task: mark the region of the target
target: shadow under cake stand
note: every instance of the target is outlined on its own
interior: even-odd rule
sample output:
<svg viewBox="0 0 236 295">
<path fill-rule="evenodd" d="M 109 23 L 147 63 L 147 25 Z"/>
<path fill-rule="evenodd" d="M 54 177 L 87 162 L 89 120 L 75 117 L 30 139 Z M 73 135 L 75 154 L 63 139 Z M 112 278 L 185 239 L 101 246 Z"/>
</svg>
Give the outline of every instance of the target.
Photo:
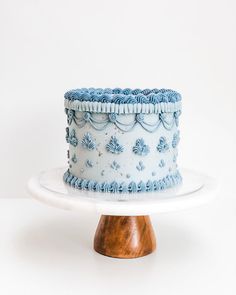
<svg viewBox="0 0 236 295">
<path fill-rule="evenodd" d="M 96 212 L 102 215 L 97 228 L 94 239 L 94 249 L 99 253 L 107 256 L 119 258 L 134 258 L 144 256 L 153 252 L 156 248 L 156 241 L 149 214 L 174 211 L 185 209 L 201 205 L 213 199 L 216 195 L 218 186 L 216 180 L 200 173 L 185 169 L 181 169 L 181 173 L 183 178 L 183 183 L 175 188 L 168 189 L 162 192 L 157 192 L 126 194 L 117 194 L 82 191 L 73 188 L 63 183 L 63 174 L 67 168 L 56 168 L 54 169 L 42 172 L 38 175 L 31 178 L 28 183 L 28 187 L 29 191 L 33 197 L 49 205 L 63 209 L 72 210 L 86 210 L 92 212 Z"/>
</svg>

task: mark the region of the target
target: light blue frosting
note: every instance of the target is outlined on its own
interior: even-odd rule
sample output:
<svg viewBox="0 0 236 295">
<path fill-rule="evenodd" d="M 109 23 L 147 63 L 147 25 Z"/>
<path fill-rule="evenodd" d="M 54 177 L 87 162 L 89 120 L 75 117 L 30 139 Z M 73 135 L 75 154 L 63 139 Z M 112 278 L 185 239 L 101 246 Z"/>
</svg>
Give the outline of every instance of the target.
<svg viewBox="0 0 236 295">
<path fill-rule="evenodd" d="M 82 139 L 77 137 L 76 128 L 83 128 L 87 124 L 97 131 L 104 130 L 106 127 L 113 124 L 123 132 L 131 131 L 137 124 L 148 132 L 152 133 L 162 126 L 168 131 L 179 124 L 179 120 L 181 103 L 180 104 L 181 97 L 177 92 L 167 89 L 143 89 L 110 89 L 106 89 L 86 89 L 72 90 L 65 94 L 66 99 L 65 103 L 68 125 L 74 124 L 70 127 L 66 129 L 66 141 L 75 147 L 79 144 L 84 148 L 93 151 L 96 147 L 96 140 L 89 132 L 85 133 Z M 176 172 L 169 171 L 167 176 L 162 179 L 157 180 L 153 180 L 158 173 L 150 171 L 150 179 L 146 182 L 141 181 L 138 183 L 130 180 L 132 179 L 131 174 L 125 174 L 126 180 L 120 183 L 116 181 L 110 182 L 105 181 L 100 183 L 96 181 L 73 176 L 68 169 L 64 176 L 64 181 L 74 187 L 78 189 L 103 192 L 122 193 L 157 191 L 171 187 L 181 182 L 181 177 L 178 171 Z M 167 141 L 165 137 L 161 137 L 156 144 L 156 150 L 161 153 L 165 152 L 171 148 L 177 147 L 179 140 L 179 132 L 176 132 L 171 139 Z M 146 143 L 143 138 L 139 138 L 129 147 L 136 155 L 145 156 L 150 152 L 149 147 Z M 120 136 L 119 140 L 113 135 L 105 146 L 107 151 L 116 154 L 122 153 L 124 149 L 123 143 Z M 131 107 L 133 111 L 133 116 L 131 116 L 129 121 L 123 119 L 122 108 L 132 113 Z M 116 161 L 111 162 L 110 167 L 115 170 L 119 170 L 120 166 Z M 146 168 L 141 160 L 136 167 L 139 172 Z M 152 109 L 156 112 L 150 124 L 148 116 Z M 100 104 L 88 102 L 103 102 L 108 104 L 99 109 Z M 85 167 L 92 167 L 91 163 L 88 159 L 85 163 Z M 74 155 L 69 164 L 73 165 L 74 159 Z M 100 175 L 106 175 L 105 170 L 103 170 Z M 102 115 L 94 114 L 101 111 Z M 124 104 L 139 104 L 137 105 L 122 105 Z M 115 106 L 109 103 L 120 104 Z M 177 161 L 175 156 L 172 161 Z M 97 109 L 92 108 L 98 105 Z M 110 104 L 112 108 L 107 108 Z M 72 126 L 76 129 L 71 128 Z"/>
<path fill-rule="evenodd" d="M 147 103 L 155 104 L 163 102 L 169 102 L 174 103 L 181 100 L 181 95 L 177 92 L 173 90 L 169 89 L 130 89 L 128 88 L 124 89 L 118 88 L 112 89 L 108 88 L 104 89 L 98 88 L 97 89 L 93 88 L 83 88 L 79 89 L 74 89 L 67 92 L 64 94 L 65 99 L 72 101 L 78 100 L 79 101 L 87 101 L 108 103 L 123 104 L 134 104 L 138 103 L 149 104 Z"/>
<path fill-rule="evenodd" d="M 93 180 L 78 178 L 72 175 L 68 169 L 64 174 L 63 178 L 64 182 L 77 189 L 101 192 L 120 193 L 151 192 L 156 191 L 160 191 L 165 189 L 170 188 L 181 183 L 182 182 L 182 178 L 178 170 L 173 174 L 169 174 L 165 177 L 159 180 L 148 180 L 146 183 L 142 181 L 138 183 L 132 181 L 129 183 L 124 182 L 120 183 L 114 181 L 110 183 L 106 182 L 99 183 Z"/>
</svg>

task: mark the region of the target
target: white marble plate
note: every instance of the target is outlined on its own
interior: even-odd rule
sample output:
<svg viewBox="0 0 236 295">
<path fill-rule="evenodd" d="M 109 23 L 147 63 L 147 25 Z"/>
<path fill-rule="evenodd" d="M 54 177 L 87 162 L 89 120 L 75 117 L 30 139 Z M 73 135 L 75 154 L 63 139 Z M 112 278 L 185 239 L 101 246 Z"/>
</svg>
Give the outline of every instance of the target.
<svg viewBox="0 0 236 295">
<path fill-rule="evenodd" d="M 216 196 L 218 188 L 218 184 L 216 180 L 200 173 L 185 169 L 179 169 L 183 179 L 183 183 L 175 188 L 168 189 L 162 192 L 156 192 L 128 194 L 123 194 L 101 193 L 96 192 L 82 191 L 72 188 L 64 183 L 62 179 L 64 171 L 67 169 L 64 167 L 41 172 L 40 174 L 31 178 L 28 183 L 28 189 L 32 196 L 37 199 L 52 206 L 64 209 L 73 210 L 86 210 L 91 212 L 95 212 L 106 215 L 125 215 L 129 216 L 142 215 L 146 215 L 156 213 L 174 211 L 185 209 L 203 204 L 209 201 Z"/>
</svg>

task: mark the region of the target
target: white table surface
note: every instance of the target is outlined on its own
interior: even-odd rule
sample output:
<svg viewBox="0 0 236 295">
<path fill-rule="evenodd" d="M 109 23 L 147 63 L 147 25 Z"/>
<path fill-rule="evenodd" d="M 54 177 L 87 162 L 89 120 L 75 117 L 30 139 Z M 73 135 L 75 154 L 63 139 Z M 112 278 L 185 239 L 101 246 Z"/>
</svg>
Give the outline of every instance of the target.
<svg viewBox="0 0 236 295">
<path fill-rule="evenodd" d="M 122 260 L 109 258 L 96 253 L 92 248 L 93 238 L 99 216 L 95 215 L 61 210 L 44 205 L 32 199 L 0 199 L 0 295 L 41 295 L 116 294 L 179 294 L 183 295 L 206 294 L 236 294 L 236 261 L 235 257 L 236 241 L 236 203 L 234 199 L 226 199 L 222 196 L 210 203 L 198 208 L 178 212 L 151 216 L 158 242 L 158 250 L 150 255 L 142 258 L 130 260 Z"/>
</svg>

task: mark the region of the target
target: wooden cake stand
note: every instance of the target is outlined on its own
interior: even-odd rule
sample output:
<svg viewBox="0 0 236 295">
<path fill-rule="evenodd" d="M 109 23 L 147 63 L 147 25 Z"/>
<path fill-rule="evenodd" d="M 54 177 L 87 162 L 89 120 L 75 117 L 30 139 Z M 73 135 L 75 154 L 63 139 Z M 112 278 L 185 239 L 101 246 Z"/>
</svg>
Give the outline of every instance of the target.
<svg viewBox="0 0 236 295">
<path fill-rule="evenodd" d="M 118 194 L 91 192 L 74 189 L 64 183 L 62 179 L 63 174 L 66 168 L 58 168 L 42 172 L 38 175 L 31 178 L 28 183 L 28 189 L 32 196 L 37 199 L 52 206 L 68 210 L 86 210 L 92 212 L 96 212 L 102 215 L 99 222 L 95 235 L 94 242 L 94 249 L 99 253 L 107 256 L 119 258 L 137 258 L 152 253 L 156 248 L 156 241 L 154 232 L 150 221 L 149 214 L 164 212 L 175 211 L 201 205 L 209 201 L 216 196 L 218 186 L 216 181 L 212 178 L 199 173 L 184 169 L 180 171 L 183 177 L 183 183 L 177 187 L 162 192 L 148 193 L 124 194 Z"/>
</svg>

